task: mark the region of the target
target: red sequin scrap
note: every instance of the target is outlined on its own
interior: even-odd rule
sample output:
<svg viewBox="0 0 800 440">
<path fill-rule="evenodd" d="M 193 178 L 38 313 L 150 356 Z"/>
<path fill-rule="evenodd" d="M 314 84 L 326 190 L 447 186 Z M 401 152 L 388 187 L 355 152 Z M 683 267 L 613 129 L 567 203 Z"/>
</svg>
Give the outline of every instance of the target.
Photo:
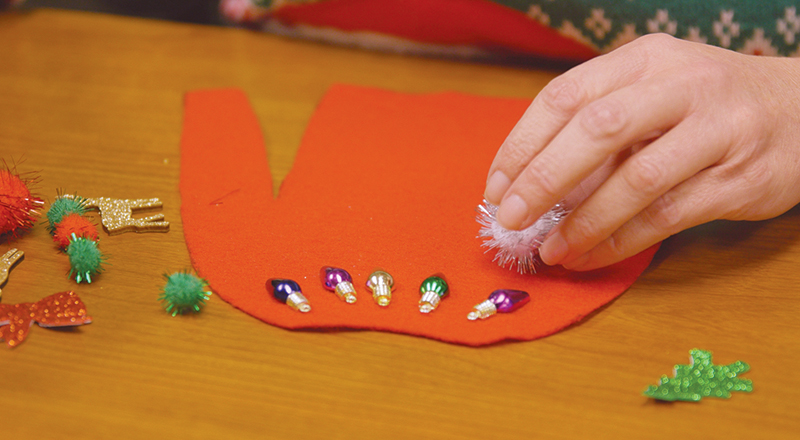
<svg viewBox="0 0 800 440">
<path fill-rule="evenodd" d="M 24 303 L 13 305 L 0 304 L 0 337 L 6 342 L 9 347 L 15 347 L 25 340 L 32 324 L 36 322 L 42 327 L 59 327 L 76 326 L 91 323 L 91 318 L 86 313 L 86 307 L 75 292 L 69 291 L 54 294 L 34 303 Z"/>
</svg>

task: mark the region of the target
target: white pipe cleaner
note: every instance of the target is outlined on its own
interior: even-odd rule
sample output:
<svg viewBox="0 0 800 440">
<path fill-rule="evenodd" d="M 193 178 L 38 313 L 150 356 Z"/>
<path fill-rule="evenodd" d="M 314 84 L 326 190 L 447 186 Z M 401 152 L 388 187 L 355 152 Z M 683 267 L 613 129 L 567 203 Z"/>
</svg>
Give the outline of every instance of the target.
<svg viewBox="0 0 800 440">
<path fill-rule="evenodd" d="M 536 266 L 541 263 L 539 256 L 539 248 L 548 234 L 569 212 L 561 203 L 557 204 L 538 219 L 528 228 L 521 230 L 509 230 L 499 225 L 496 218 L 497 207 L 484 199 L 482 204 L 478 206 L 479 214 L 476 219 L 482 226 L 477 237 L 486 238 L 482 246 L 488 248 L 486 252 L 497 250 L 493 259 L 500 267 L 507 267 L 512 270 L 516 267 L 517 271 L 522 274 L 536 272 Z"/>
</svg>

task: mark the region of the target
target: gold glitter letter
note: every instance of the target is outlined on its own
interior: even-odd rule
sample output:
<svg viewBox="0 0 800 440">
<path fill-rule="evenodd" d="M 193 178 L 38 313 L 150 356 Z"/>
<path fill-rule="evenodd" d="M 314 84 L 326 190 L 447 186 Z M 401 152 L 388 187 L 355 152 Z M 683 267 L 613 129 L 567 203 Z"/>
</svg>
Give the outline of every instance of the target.
<svg viewBox="0 0 800 440">
<path fill-rule="evenodd" d="M 99 198 L 88 198 L 84 199 L 86 208 L 95 208 L 99 209 L 102 220 L 102 224 L 110 235 L 118 234 L 130 231 L 143 232 L 167 232 L 169 228 L 169 222 L 163 221 L 165 217 L 162 213 L 142 218 L 132 218 L 133 209 L 144 209 L 157 207 L 161 207 L 162 203 L 158 198 L 148 199 L 137 199 L 133 200 L 123 199 L 114 199 L 102 197 Z"/>
<path fill-rule="evenodd" d="M 14 264 L 19 261 L 24 254 L 23 252 L 16 249 L 11 249 L 0 258 L 0 285 L 1 287 L 8 277 L 9 271 Z M 2 290 L 0 290 L 0 298 L 2 298 Z"/>
</svg>

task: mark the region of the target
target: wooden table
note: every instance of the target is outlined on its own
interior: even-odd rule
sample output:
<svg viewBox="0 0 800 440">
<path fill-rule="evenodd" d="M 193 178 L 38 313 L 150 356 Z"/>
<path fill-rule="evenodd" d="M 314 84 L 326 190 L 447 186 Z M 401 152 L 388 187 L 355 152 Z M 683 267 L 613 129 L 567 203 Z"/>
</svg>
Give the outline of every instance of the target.
<svg viewBox="0 0 800 440">
<path fill-rule="evenodd" d="M 102 235 L 101 246 L 113 263 L 96 283 L 77 285 L 67 279 L 68 260 L 56 251 L 43 224 L 16 242 L 0 244 L 0 255 L 13 246 L 25 251 L 25 260 L 13 269 L 3 291 L 3 304 L 33 301 L 59 291 L 74 289 L 82 296 L 96 322 L 69 332 L 33 328 L 25 344 L 15 349 L 0 348 L 0 432 L 8 439 L 195 438 L 342 438 L 615 438 L 798 438 L 800 434 L 800 213 L 797 209 L 775 220 L 756 223 L 713 223 L 683 233 L 666 242 L 649 269 L 622 297 L 574 327 L 543 340 L 473 349 L 410 336 L 370 332 L 292 332 L 266 325 L 214 297 L 200 315 L 170 318 L 157 302 L 164 272 L 191 268 L 180 220 L 179 153 L 183 93 L 191 89 L 235 86 L 246 91 L 260 119 L 277 181 L 285 177 L 316 102 L 334 81 L 414 92 L 453 90 L 497 96 L 533 97 L 557 72 L 381 54 L 284 39 L 243 30 L 185 25 L 93 14 L 42 10 L 0 15 L 0 157 L 40 176 L 37 192 L 52 201 L 57 191 L 124 198 L 160 197 L 172 229 L 167 233 Z M 657 403 L 642 396 L 642 391 L 678 363 L 687 364 L 690 348 L 713 350 L 716 363 L 749 362 L 755 393 L 693 403 Z"/>
</svg>

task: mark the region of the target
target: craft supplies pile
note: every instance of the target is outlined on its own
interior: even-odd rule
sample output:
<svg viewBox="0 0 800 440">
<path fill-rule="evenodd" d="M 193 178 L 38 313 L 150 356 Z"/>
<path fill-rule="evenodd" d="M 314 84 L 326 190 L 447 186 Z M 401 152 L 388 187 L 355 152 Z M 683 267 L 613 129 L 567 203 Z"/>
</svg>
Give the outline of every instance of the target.
<svg viewBox="0 0 800 440">
<path fill-rule="evenodd" d="M 86 215 L 89 210 L 95 208 L 99 210 L 105 230 L 110 234 L 132 231 L 167 231 L 169 226 L 161 214 L 143 218 L 132 218 L 133 210 L 161 206 L 159 199 L 131 200 L 102 198 L 92 199 L 66 194 L 58 194 L 45 214 L 47 228 L 51 235 L 57 251 L 69 257 L 69 268 L 67 274 L 76 284 L 92 283 L 103 270 L 103 264 L 106 258 L 98 247 L 100 236 L 97 227 Z M 73 327 L 91 323 L 93 319 L 88 315 L 86 306 L 76 291 L 64 291 L 47 296 L 33 303 L 0 304 L 0 338 L 10 347 L 15 347 L 25 341 L 34 322 L 45 328 L 60 327 Z M 16 166 L 3 162 L 4 168 L 0 169 L 0 243 L 18 240 L 34 227 L 44 205 L 44 201 L 30 190 L 38 184 L 38 176 L 31 173 L 21 174 L 17 172 Z M 11 248 L 0 257 L 0 288 L 7 283 L 10 271 L 23 260 L 25 252 L 16 248 Z"/>
</svg>

